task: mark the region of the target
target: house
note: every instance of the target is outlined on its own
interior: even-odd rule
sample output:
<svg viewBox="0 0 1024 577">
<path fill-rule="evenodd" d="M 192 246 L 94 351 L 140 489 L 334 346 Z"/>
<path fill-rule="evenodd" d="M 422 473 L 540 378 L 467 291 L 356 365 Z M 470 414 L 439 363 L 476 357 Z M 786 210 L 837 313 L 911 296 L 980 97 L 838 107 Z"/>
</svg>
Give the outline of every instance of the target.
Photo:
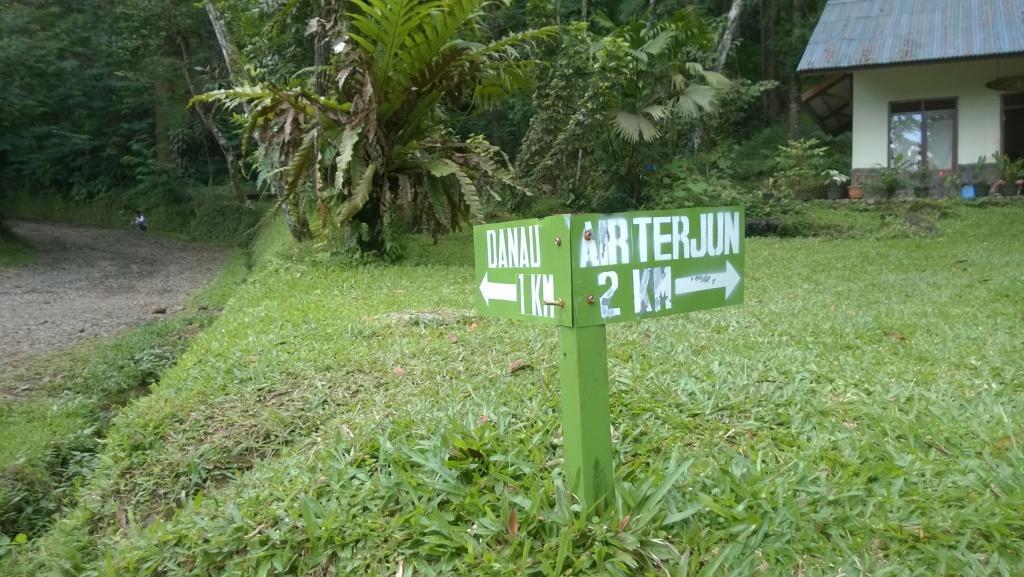
<svg viewBox="0 0 1024 577">
<path fill-rule="evenodd" d="M 829 0 L 797 68 L 802 77 L 816 77 L 817 84 L 803 94 L 804 103 L 827 132 L 834 134 L 852 130 L 852 163 L 854 182 L 870 183 L 885 167 L 906 169 L 912 183 L 914 174 L 930 181 L 933 194 L 957 194 L 956 187 L 941 185 L 938 175 L 958 171 L 965 182 L 993 182 L 999 178 L 994 153 L 1024 158 L 1024 0 Z"/>
</svg>

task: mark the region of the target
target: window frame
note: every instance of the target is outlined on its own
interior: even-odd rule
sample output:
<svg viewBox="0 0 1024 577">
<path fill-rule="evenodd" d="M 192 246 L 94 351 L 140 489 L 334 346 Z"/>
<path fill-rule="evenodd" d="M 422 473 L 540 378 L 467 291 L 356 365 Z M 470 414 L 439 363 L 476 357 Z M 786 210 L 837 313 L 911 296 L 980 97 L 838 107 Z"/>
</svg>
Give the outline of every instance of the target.
<svg viewBox="0 0 1024 577">
<path fill-rule="evenodd" d="M 952 168 L 937 168 L 933 170 L 959 170 L 958 150 L 959 146 L 959 97 L 953 97 L 942 97 L 934 98 L 897 100 L 888 102 L 887 127 L 887 144 L 886 151 L 887 159 L 886 166 L 892 169 L 892 132 L 893 108 L 902 105 L 919 104 L 920 108 L 916 112 L 924 113 L 951 109 L 941 108 L 933 110 L 927 110 L 928 103 L 952 102 L 953 122 L 952 157 Z M 921 149 L 923 153 L 916 164 L 916 169 L 924 168 L 927 157 L 927 131 L 922 120 L 922 140 Z M 910 111 L 899 112 L 906 113 Z"/>
<path fill-rule="evenodd" d="M 1000 153 L 1007 154 L 1006 149 L 1006 139 L 1007 131 L 1006 112 L 1009 110 L 1015 110 L 1024 109 L 1024 92 L 1011 92 L 1009 93 L 1002 93 L 1000 97 Z M 1010 103 L 1011 99 L 1015 102 Z"/>
</svg>

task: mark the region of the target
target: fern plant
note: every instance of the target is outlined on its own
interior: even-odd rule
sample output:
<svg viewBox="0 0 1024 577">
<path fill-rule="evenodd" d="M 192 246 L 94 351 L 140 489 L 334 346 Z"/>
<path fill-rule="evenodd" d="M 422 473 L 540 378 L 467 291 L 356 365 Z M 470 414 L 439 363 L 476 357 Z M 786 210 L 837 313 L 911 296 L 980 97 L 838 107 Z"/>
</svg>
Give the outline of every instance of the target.
<svg viewBox="0 0 1024 577">
<path fill-rule="evenodd" d="M 480 137 L 461 140 L 444 128 L 438 106 L 447 99 L 470 93 L 484 107 L 528 79 L 529 55 L 535 44 L 555 36 L 557 28 L 550 27 L 519 33 L 489 44 L 461 40 L 458 33 L 477 16 L 485 0 L 352 0 L 353 11 L 340 17 L 318 19 L 322 35 L 332 39 L 333 54 L 316 75 L 331 77 L 330 90 L 314 91 L 312 81 L 295 80 L 291 86 L 247 86 L 208 93 L 200 99 L 246 108 L 246 143 L 258 132 L 265 175 L 284 173 L 283 200 L 299 207 L 303 194 L 315 193 L 323 232 L 329 235 L 348 229 L 363 251 L 387 252 L 388 227 L 396 219 L 403 219 L 414 227 L 440 233 L 483 218 L 482 188 L 498 199 L 496 184 L 516 187 L 508 160 L 500 151 Z"/>
</svg>

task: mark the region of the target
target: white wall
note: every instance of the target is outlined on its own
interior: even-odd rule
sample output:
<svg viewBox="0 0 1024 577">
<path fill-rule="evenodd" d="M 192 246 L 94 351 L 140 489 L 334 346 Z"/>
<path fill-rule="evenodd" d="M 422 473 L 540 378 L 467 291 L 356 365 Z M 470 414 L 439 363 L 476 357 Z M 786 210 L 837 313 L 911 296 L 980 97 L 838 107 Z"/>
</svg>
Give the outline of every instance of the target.
<svg viewBox="0 0 1024 577">
<path fill-rule="evenodd" d="M 1001 113 L 1000 94 L 984 85 L 999 77 L 1024 73 L 1024 56 L 1012 59 L 975 61 L 883 68 L 854 72 L 853 105 L 853 166 L 856 170 L 887 165 L 888 129 L 888 107 L 890 101 L 943 98 L 958 98 L 958 146 L 957 163 L 962 164 L 974 164 L 981 155 L 991 156 L 1000 147 L 1001 133 Z"/>
</svg>

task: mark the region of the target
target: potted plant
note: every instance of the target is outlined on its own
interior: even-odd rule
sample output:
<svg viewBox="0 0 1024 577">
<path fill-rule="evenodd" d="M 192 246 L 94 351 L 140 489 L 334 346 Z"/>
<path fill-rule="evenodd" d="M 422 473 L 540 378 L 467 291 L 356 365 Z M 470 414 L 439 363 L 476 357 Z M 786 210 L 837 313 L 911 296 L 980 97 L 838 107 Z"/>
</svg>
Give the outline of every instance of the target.
<svg viewBox="0 0 1024 577">
<path fill-rule="evenodd" d="M 828 196 L 829 200 L 839 200 L 846 197 L 845 185 L 851 180 L 848 176 L 834 169 L 829 169 L 820 174 L 827 177 L 825 184 L 828 188 Z"/>
<path fill-rule="evenodd" d="M 860 174 L 854 174 L 850 185 L 848 188 L 848 195 L 851 200 L 859 200 L 863 199 L 864 195 L 863 176 Z"/>
<path fill-rule="evenodd" d="M 913 193 L 916 198 L 926 198 L 930 195 L 932 186 L 932 168 L 928 165 L 924 165 L 915 170 L 913 182 Z"/>
<path fill-rule="evenodd" d="M 990 185 L 986 176 L 986 171 L 985 167 L 987 158 L 984 154 L 978 158 L 975 168 L 974 182 L 973 183 L 975 195 L 977 197 L 982 197 L 987 196 L 990 190 Z"/>
<path fill-rule="evenodd" d="M 940 171 L 938 175 L 942 183 L 944 195 L 954 197 L 959 195 L 963 198 L 974 198 L 974 192 L 973 185 L 963 183 L 961 172 L 954 170 L 951 171 Z M 969 187 L 969 191 L 965 190 Z"/>
<path fill-rule="evenodd" d="M 872 183 L 874 188 L 883 199 L 889 201 L 894 199 L 898 193 L 906 187 L 906 180 L 905 175 L 909 166 L 909 162 L 901 155 L 895 155 L 892 160 L 890 166 L 885 167 L 881 167 L 877 179 Z"/>
<path fill-rule="evenodd" d="M 1024 158 L 1020 159 L 1014 159 L 1008 155 L 997 152 L 992 155 L 999 170 L 1000 179 L 991 188 L 1002 196 L 1014 196 L 1019 194 L 1020 186 L 1018 181 L 1024 178 Z"/>
</svg>

